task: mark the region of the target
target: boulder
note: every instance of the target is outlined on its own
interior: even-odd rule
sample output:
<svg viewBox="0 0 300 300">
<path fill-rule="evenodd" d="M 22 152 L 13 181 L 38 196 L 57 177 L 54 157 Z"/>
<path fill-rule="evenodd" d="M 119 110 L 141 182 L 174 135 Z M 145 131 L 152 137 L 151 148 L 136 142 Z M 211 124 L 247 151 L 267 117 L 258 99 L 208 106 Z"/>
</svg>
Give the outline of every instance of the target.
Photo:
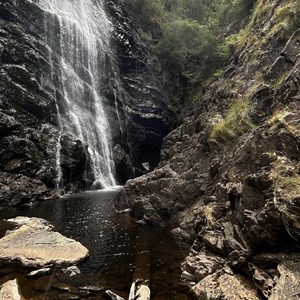
<svg viewBox="0 0 300 300">
<path fill-rule="evenodd" d="M 216 273 L 208 276 L 201 281 L 193 287 L 193 291 L 198 298 L 202 300 L 215 300 L 219 299 L 226 300 L 259 300 L 260 298 L 256 290 L 246 278 L 240 275 L 223 274 L 219 277 Z"/>
<path fill-rule="evenodd" d="M 26 276 L 30 278 L 35 278 L 43 276 L 49 274 L 51 272 L 51 268 L 41 268 L 43 269 L 39 269 L 31 272 Z"/>
<path fill-rule="evenodd" d="M 51 265 L 73 265 L 79 262 L 88 256 L 89 252 L 83 245 L 76 241 L 65 237 L 59 233 L 54 231 L 53 226 L 43 219 L 24 217 L 18 217 L 7 221 L 16 225 L 16 229 L 8 232 L 6 234 L 0 241 L 0 260 L 6 262 L 17 262 L 27 267 L 43 267 Z"/>
<path fill-rule="evenodd" d="M 278 269 L 280 276 L 275 287 L 274 288 L 269 300 L 280 300 L 285 299 L 294 300 L 299 299 L 300 291 L 300 262 L 289 261 L 285 261 L 278 265 Z"/>
<path fill-rule="evenodd" d="M 0 299 L 3 300 L 21 300 L 23 299 L 20 294 L 19 291 L 18 282 L 17 284 L 17 279 L 13 279 L 15 280 L 11 280 L 3 284 L 1 288 L 0 289 Z"/>
<path fill-rule="evenodd" d="M 54 199 L 58 197 L 57 191 L 47 187 L 42 181 L 37 179 L 33 179 L 27 176 L 20 174 L 13 174 L 6 172 L 0 171 L 0 207 L 11 206 L 19 206 L 25 204 L 29 204 L 36 201 L 46 200 L 50 200 Z"/>
<path fill-rule="evenodd" d="M 108 290 L 104 293 L 110 297 L 110 299 L 115 300 L 123 300 L 125 299 L 119 296 L 113 292 L 109 290 Z"/>
</svg>

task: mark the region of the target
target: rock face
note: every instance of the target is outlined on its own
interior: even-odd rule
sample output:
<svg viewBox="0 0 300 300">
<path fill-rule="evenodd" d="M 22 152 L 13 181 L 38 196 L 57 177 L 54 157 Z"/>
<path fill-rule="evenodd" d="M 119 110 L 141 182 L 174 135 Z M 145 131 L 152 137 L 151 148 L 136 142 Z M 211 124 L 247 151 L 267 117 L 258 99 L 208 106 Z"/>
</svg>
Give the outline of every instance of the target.
<svg viewBox="0 0 300 300">
<path fill-rule="evenodd" d="M 20 296 L 18 284 L 16 278 L 15 280 L 11 280 L 2 285 L 2 286 L 0 289 L 0 299 L 3 300 L 20 300 L 24 299 Z"/>
<path fill-rule="evenodd" d="M 50 44 L 44 20 L 47 16 L 34 1 L 24 0 L 3 0 L 0 4 L 0 155 L 0 184 L 10 185 L 10 191 L 5 190 L 3 197 L 1 188 L 0 206 L 17 205 L 46 198 L 53 198 L 55 194 L 54 190 L 58 184 L 59 167 L 61 170 L 61 177 L 65 191 L 75 191 L 89 189 L 93 182 L 91 157 L 88 151 L 88 146 L 67 131 L 60 135 L 58 111 L 62 109 L 60 102 L 63 96 L 60 61 L 61 57 L 59 39 L 52 39 Z M 164 100 L 156 79 L 148 62 L 152 58 L 143 45 L 121 6 L 123 2 L 117 1 L 106 1 L 114 26 L 111 47 L 115 53 L 111 58 L 107 57 L 107 68 L 103 71 L 106 75 L 103 81 L 102 86 L 109 122 L 112 129 L 112 148 L 117 147 L 115 159 L 118 180 L 121 184 L 128 179 L 145 172 L 142 167 L 142 162 L 149 162 L 152 168 L 158 163 L 162 138 L 169 132 L 173 122 L 173 115 Z M 23 183 L 22 188 L 16 188 L 13 180 L 16 176 Z M 59 26 L 54 30 L 57 19 L 53 21 L 53 33 L 48 34 L 59 35 Z M 60 166 L 58 161 L 59 151 Z"/>
<path fill-rule="evenodd" d="M 121 130 L 118 142 L 130 158 L 134 171 L 135 176 L 145 173 L 141 163 L 147 162 L 152 170 L 158 163 L 162 140 L 172 129 L 176 120 L 176 117 L 170 106 L 166 101 L 158 78 L 155 72 L 156 59 L 149 49 L 151 47 L 141 38 L 138 26 L 130 14 L 126 1 L 120 1 L 106 0 L 108 11 L 115 26 L 113 39 L 113 43 L 116 50 L 117 61 L 119 72 L 120 86 L 114 88 L 119 90 L 119 95 L 116 100 L 119 120 L 121 124 Z M 124 163 L 121 168 L 124 170 Z"/>
<path fill-rule="evenodd" d="M 131 209 L 134 216 L 151 224 L 172 225 L 174 234 L 194 242 L 190 253 L 183 265 L 182 279 L 188 282 L 200 299 L 252 299 L 269 298 L 272 293 L 279 299 L 289 299 L 288 288 L 281 288 L 284 279 L 279 280 L 278 270 L 283 270 L 283 258 L 273 259 L 280 252 L 288 256 L 295 248 L 295 239 L 299 239 L 300 226 L 299 221 L 299 181 L 300 83 L 300 61 L 299 30 L 291 23 L 289 29 L 279 30 L 271 16 L 282 9 L 280 1 L 270 1 L 270 10 L 262 16 L 254 16 L 255 20 L 248 29 L 251 33 L 241 41 L 226 73 L 210 86 L 191 116 L 185 119 L 182 125 L 170 133 L 163 141 L 160 164 L 153 172 L 127 182 L 117 199 L 118 209 Z M 240 293 L 236 293 L 228 287 L 226 281 L 231 282 Z M 282 66 L 278 68 L 276 61 L 283 56 Z M 266 249 L 272 249 L 267 255 L 262 255 Z M 278 290 L 286 290 L 278 296 Z M 264 5 L 260 0 L 256 5 Z M 286 249 L 283 245 L 289 245 Z"/>
<path fill-rule="evenodd" d="M 14 219 L 10 219 L 7 221 L 16 224 L 17 228 L 7 233 L 0 241 L 0 260 L 7 262 L 16 262 L 20 263 L 24 266 L 31 267 L 41 267 L 53 265 L 72 265 L 77 263 L 87 257 L 89 253 L 87 249 L 78 242 L 65 237 L 54 231 L 54 228 L 45 220 L 37 218 L 19 217 Z"/>
<path fill-rule="evenodd" d="M 278 270 L 280 275 L 278 282 L 271 295 L 269 299 L 271 300 L 288 299 L 296 299 L 299 297 L 300 289 L 300 265 L 299 261 L 295 262 L 296 261 L 284 261 L 278 266 Z"/>
<path fill-rule="evenodd" d="M 51 78 L 49 55 L 49 49 L 44 38 L 44 13 L 31 1 L 16 1 L 6 0 L 0 2 L 0 24 L 1 28 L 0 45 L 0 154 L 0 182 L 10 186 L 10 191 L 4 190 L 5 202 L 1 199 L 0 206 L 15 205 L 56 196 L 53 190 L 56 184 L 57 170 L 56 153 L 59 134 L 57 111 L 55 100 L 47 83 L 55 84 Z M 67 133 L 62 138 L 61 148 L 62 166 L 62 171 L 65 176 L 65 184 L 69 190 L 87 187 L 90 183 L 88 170 L 84 178 L 84 170 L 89 164 L 89 158 L 87 154 L 86 146 Z M 16 187 L 19 180 L 20 186 Z"/>
</svg>

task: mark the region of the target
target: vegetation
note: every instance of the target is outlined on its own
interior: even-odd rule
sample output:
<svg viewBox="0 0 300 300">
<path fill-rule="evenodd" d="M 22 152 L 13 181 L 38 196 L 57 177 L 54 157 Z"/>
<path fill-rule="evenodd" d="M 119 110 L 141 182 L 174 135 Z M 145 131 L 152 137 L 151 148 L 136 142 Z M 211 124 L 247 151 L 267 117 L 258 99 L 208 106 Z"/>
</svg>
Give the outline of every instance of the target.
<svg viewBox="0 0 300 300">
<path fill-rule="evenodd" d="M 213 205 L 207 204 L 209 205 L 204 206 L 202 210 L 202 213 L 204 217 L 206 224 L 206 226 L 212 226 L 215 222 L 216 220 L 214 216 L 216 208 L 214 205 Z"/>
<path fill-rule="evenodd" d="M 241 48 L 246 46 L 248 47 L 256 44 L 257 48 L 261 47 L 270 37 L 274 35 L 279 34 L 284 41 L 288 39 L 295 30 L 300 27 L 300 11 L 299 0 L 285 0 L 281 1 L 277 6 L 275 1 L 269 0 L 258 0 L 256 4 L 250 21 L 246 28 L 242 29 L 239 35 L 239 40 L 238 47 Z M 255 28 L 261 26 L 265 19 L 269 19 L 272 20 L 272 26 L 266 27 L 266 31 L 264 36 L 259 38 L 257 37 L 255 32 Z"/>
<path fill-rule="evenodd" d="M 274 183 L 274 196 L 273 200 L 275 206 L 281 213 L 285 227 L 287 231 L 292 237 L 296 239 L 300 239 L 300 177 L 295 168 L 291 162 L 287 157 L 282 156 L 278 156 L 272 164 L 272 170 L 270 174 L 270 178 Z"/>
<path fill-rule="evenodd" d="M 148 32 L 148 36 L 155 36 L 157 44 L 154 50 L 156 53 L 161 63 L 165 87 L 174 103 L 175 104 L 186 104 L 193 99 L 192 95 L 196 94 L 201 95 L 199 91 L 204 88 L 208 78 L 222 74 L 222 68 L 227 64 L 229 59 L 233 53 L 238 39 L 238 35 L 242 22 L 249 13 L 253 4 L 250 0 L 223 0 L 219 1 L 215 0 L 208 1 L 204 0 L 128 0 L 129 7 L 135 14 L 139 18 L 139 22 L 144 32 Z M 160 33 L 157 37 L 157 25 L 162 29 Z"/>
<path fill-rule="evenodd" d="M 236 141 L 238 137 L 247 132 L 247 131 L 255 126 L 250 116 L 250 106 L 248 102 L 242 99 L 234 101 L 227 113 L 224 119 L 212 127 L 210 139 L 215 141 L 226 145 L 231 144 Z"/>
<path fill-rule="evenodd" d="M 300 11 L 299 0 L 285 0 L 278 2 L 271 0 L 175 0 L 127 0 L 130 9 L 141 26 L 145 37 L 155 44 L 153 49 L 160 61 L 158 69 L 161 73 L 165 90 L 175 106 L 180 110 L 187 107 L 194 101 L 199 101 L 207 86 L 217 77 L 223 74 L 224 70 L 236 48 L 252 47 L 258 49 L 275 34 L 283 39 L 287 39 L 293 31 L 300 27 Z M 258 35 L 258 28 L 264 28 L 263 34 Z M 266 19 L 271 21 L 268 25 L 264 24 Z"/>
</svg>

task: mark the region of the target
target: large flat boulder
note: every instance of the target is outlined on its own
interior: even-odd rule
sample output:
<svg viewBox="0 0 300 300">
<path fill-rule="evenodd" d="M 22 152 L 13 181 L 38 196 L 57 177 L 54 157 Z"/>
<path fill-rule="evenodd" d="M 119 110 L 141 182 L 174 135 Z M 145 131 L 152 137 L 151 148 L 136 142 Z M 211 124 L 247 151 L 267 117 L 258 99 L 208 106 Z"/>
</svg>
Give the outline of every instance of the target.
<svg viewBox="0 0 300 300">
<path fill-rule="evenodd" d="M 54 227 L 46 221 L 40 218 L 18 217 L 7 221 L 16 225 L 15 229 L 7 233 L 0 241 L 0 260 L 8 262 L 20 262 L 23 266 L 38 267 L 42 267 L 52 265 L 73 265 L 79 262 L 88 256 L 89 252 L 88 249 L 78 242 L 72 239 L 66 237 L 57 232 L 54 231 Z"/>
</svg>

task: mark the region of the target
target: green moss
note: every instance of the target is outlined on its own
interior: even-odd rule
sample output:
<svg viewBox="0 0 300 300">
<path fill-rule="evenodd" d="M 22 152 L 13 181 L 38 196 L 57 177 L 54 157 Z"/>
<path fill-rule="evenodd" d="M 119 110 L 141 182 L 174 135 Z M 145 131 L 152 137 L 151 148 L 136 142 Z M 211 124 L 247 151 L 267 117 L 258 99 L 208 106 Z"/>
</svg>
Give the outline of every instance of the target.
<svg viewBox="0 0 300 300">
<path fill-rule="evenodd" d="M 250 116 L 250 106 L 248 102 L 241 99 L 235 101 L 230 108 L 227 113 L 224 119 L 217 124 L 213 126 L 211 133 L 210 139 L 218 142 L 224 144 L 231 144 L 235 142 L 239 137 L 255 126 Z"/>
</svg>

